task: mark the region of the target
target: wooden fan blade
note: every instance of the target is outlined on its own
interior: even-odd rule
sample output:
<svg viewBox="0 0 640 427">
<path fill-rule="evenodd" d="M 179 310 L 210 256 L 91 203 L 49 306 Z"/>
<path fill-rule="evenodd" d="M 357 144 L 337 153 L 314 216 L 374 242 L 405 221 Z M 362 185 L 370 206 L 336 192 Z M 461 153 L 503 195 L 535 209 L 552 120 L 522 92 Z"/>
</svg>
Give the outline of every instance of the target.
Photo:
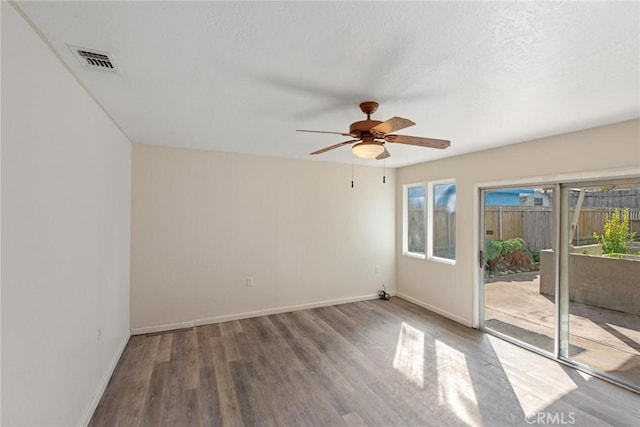
<svg viewBox="0 0 640 427">
<path fill-rule="evenodd" d="M 339 135 L 352 137 L 356 137 L 357 136 L 347 133 L 336 132 L 328 131 L 308 130 L 295 130 L 298 132 L 318 133 L 327 134 L 334 134 Z"/>
<path fill-rule="evenodd" d="M 424 147 L 431 148 L 444 149 L 450 146 L 450 140 L 445 140 L 401 135 L 386 135 L 384 138 L 386 142 L 392 143 L 396 143 L 405 144 Z"/>
<path fill-rule="evenodd" d="M 320 154 L 345 145 L 351 144 L 358 141 L 359 140 L 349 140 L 327 147 L 323 148 L 313 152 L 309 154 L 313 155 Z"/>
<path fill-rule="evenodd" d="M 371 133 L 377 136 L 379 135 L 381 136 L 402 129 L 415 125 L 415 123 L 410 120 L 404 118 L 396 117 L 392 117 L 392 118 L 381 123 L 370 129 Z"/>
<path fill-rule="evenodd" d="M 390 157 L 390 153 L 388 152 L 386 148 L 385 147 L 383 152 L 375 158 L 378 160 L 382 160 Z"/>
</svg>

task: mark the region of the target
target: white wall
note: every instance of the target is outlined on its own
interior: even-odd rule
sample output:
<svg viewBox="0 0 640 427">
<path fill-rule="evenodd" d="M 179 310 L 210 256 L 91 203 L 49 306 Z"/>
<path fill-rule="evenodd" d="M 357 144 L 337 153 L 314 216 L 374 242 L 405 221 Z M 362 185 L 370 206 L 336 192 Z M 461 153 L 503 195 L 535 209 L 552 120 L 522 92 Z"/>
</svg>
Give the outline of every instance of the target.
<svg viewBox="0 0 640 427">
<path fill-rule="evenodd" d="M 351 189 L 351 166 L 316 162 L 156 147 L 134 144 L 132 162 L 131 324 L 135 334 L 138 329 L 185 322 L 203 323 L 325 301 L 374 295 L 384 282 L 391 291 L 395 286 L 395 170 L 387 170 L 387 184 L 382 184 L 382 168 L 355 167 L 355 187 Z M 247 276 L 255 279 L 252 287 L 245 286 Z M 375 265 L 380 265 L 380 273 L 375 272 Z"/>
<path fill-rule="evenodd" d="M 640 174 L 640 119 L 527 142 L 402 168 L 397 171 L 396 191 L 397 239 L 397 291 L 455 320 L 468 325 L 472 325 L 474 271 L 477 267 L 477 257 L 472 244 L 476 233 L 474 214 L 477 215 L 478 207 L 474 201 L 477 184 L 502 181 L 507 182 L 519 179 L 555 179 L 562 175 L 573 174 L 586 177 L 597 173 L 605 174 L 608 169 L 633 168 Z M 456 265 L 449 265 L 429 260 L 418 259 L 402 255 L 402 184 L 450 178 L 457 179 L 457 202 Z"/>
<path fill-rule="evenodd" d="M 1 168 L 2 202 L 2 425 L 77 425 L 87 420 L 112 366 L 129 336 L 130 143 L 10 4 L 2 1 L 2 164 Z M 98 327 L 102 329 L 102 339 L 98 341 Z"/>
</svg>

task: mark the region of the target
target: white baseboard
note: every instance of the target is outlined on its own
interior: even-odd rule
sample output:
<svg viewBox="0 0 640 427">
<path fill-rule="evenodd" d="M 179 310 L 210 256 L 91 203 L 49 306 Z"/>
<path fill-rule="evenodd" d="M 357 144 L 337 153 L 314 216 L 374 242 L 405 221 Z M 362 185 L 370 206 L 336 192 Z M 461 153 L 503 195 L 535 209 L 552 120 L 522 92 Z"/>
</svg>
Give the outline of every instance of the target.
<svg viewBox="0 0 640 427">
<path fill-rule="evenodd" d="M 371 294 L 337 299 L 331 300 L 327 300 L 311 303 L 289 306 L 246 312 L 212 317 L 191 321 L 178 323 L 144 327 L 131 329 L 131 334 L 136 335 L 167 331 L 224 322 L 268 315 L 284 313 L 308 309 L 347 303 L 374 299 L 378 298 L 377 293 Z M 388 292 L 393 296 L 396 292 Z"/>
<path fill-rule="evenodd" d="M 413 297 L 407 295 L 400 292 L 395 293 L 398 297 L 406 300 L 433 312 L 457 322 L 466 326 L 472 327 L 472 324 L 470 320 L 464 318 L 424 302 Z"/>
<path fill-rule="evenodd" d="M 196 326 L 194 321 L 183 322 L 170 324 L 166 324 L 139 328 L 131 329 L 131 335 L 138 335 L 169 331 L 173 330 L 193 328 L 195 326 Z"/>
<path fill-rule="evenodd" d="M 332 300 L 328 300 L 317 302 L 291 306 L 242 313 L 238 314 L 219 316 L 197 320 L 195 322 L 196 326 L 210 324 L 256 317 L 268 315 L 284 313 L 334 305 L 368 300 L 377 298 L 377 293 L 375 294 L 344 298 Z"/>
<path fill-rule="evenodd" d="M 112 360 L 108 370 L 105 374 L 91 402 L 84 413 L 79 424 L 81 426 L 87 426 L 89 423 L 99 403 L 110 380 L 129 340 L 130 335 L 124 339 Z"/>
</svg>

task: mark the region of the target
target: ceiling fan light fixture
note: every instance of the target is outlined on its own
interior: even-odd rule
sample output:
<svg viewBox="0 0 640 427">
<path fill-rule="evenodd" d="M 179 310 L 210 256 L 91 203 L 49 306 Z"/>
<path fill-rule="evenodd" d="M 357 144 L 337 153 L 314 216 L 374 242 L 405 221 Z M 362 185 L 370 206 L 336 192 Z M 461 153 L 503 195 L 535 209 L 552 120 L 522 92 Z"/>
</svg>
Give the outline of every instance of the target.
<svg viewBox="0 0 640 427">
<path fill-rule="evenodd" d="M 384 148 L 382 144 L 374 142 L 361 142 L 356 144 L 352 148 L 352 153 L 359 158 L 370 159 L 376 158 L 376 157 L 384 152 Z"/>
</svg>

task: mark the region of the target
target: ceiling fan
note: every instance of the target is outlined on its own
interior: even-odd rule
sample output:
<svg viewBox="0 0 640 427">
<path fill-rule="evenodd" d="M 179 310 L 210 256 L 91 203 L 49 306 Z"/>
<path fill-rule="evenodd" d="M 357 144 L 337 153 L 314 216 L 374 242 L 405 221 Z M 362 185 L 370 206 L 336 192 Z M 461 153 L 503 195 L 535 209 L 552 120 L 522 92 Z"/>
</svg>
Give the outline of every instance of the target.
<svg viewBox="0 0 640 427">
<path fill-rule="evenodd" d="M 334 134 L 351 137 L 352 139 L 312 152 L 311 155 L 319 154 L 347 145 L 354 144 L 351 151 L 358 157 L 370 159 L 374 158 L 380 160 L 391 157 L 383 144 L 387 143 L 398 143 L 430 148 L 444 149 L 450 146 L 450 141 L 430 138 L 390 134 L 394 132 L 415 125 L 412 121 L 404 118 L 394 117 L 385 121 L 371 120 L 370 116 L 377 110 L 379 103 L 372 101 L 366 101 L 359 105 L 362 112 L 367 115 L 367 119 L 350 124 L 349 133 L 309 130 L 296 130 L 300 132 L 306 132 L 330 134 Z"/>
</svg>

